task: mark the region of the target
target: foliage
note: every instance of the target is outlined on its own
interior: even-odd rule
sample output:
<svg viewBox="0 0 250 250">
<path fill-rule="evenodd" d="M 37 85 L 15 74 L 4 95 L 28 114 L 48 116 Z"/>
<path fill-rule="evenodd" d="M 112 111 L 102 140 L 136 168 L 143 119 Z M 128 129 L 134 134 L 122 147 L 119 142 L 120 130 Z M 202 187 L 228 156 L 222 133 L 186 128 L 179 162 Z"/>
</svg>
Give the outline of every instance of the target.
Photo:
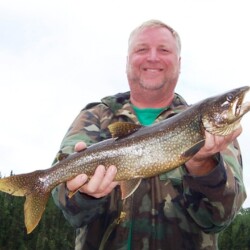
<svg viewBox="0 0 250 250">
<path fill-rule="evenodd" d="M 245 208 L 247 209 L 242 209 L 236 217 L 234 221 L 219 235 L 219 249 L 222 250 L 249 250 L 250 248 L 250 208 Z"/>
</svg>

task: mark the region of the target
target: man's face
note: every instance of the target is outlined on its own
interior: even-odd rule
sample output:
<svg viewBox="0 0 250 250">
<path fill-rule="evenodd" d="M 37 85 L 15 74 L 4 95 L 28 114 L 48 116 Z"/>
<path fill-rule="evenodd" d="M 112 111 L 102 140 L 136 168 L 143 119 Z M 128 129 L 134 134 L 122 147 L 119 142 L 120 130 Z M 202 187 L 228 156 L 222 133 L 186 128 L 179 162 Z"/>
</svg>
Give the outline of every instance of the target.
<svg viewBox="0 0 250 250">
<path fill-rule="evenodd" d="M 148 27 L 150 28 L 145 28 L 134 35 L 131 42 L 128 53 L 127 64 L 127 75 L 128 79 L 131 89 L 134 87 L 138 88 L 139 86 L 143 88 L 148 89 L 154 90 L 161 89 L 165 85 L 176 84 L 179 75 L 180 67 L 180 59 L 178 47 L 175 39 L 169 30 L 165 28 L 161 27 Z"/>
</svg>

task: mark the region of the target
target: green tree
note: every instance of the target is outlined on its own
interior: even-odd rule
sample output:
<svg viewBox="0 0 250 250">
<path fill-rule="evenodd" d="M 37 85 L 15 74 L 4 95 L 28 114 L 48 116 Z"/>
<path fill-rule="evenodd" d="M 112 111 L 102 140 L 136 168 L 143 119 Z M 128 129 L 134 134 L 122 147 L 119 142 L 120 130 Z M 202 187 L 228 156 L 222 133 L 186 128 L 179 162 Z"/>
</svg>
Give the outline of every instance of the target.
<svg viewBox="0 0 250 250">
<path fill-rule="evenodd" d="M 247 209 L 242 209 L 236 217 L 234 221 L 222 232 L 220 233 L 219 238 L 219 249 L 222 250 L 249 250 L 250 248 L 250 208 L 245 208 Z"/>
</svg>

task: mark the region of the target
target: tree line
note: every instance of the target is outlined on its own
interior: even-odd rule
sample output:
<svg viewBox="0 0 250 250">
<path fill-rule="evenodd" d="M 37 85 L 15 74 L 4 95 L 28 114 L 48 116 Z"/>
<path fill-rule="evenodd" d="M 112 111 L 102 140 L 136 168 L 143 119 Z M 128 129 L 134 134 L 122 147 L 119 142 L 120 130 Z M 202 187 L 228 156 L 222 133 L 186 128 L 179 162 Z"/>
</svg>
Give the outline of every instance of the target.
<svg viewBox="0 0 250 250">
<path fill-rule="evenodd" d="M 42 218 L 38 226 L 31 234 L 27 234 L 24 224 L 23 204 L 25 198 L 12 196 L 8 194 L 0 192 L 0 250 L 56 250 L 60 249 L 67 250 L 73 250 L 74 246 L 75 234 L 74 230 L 65 219 L 60 210 L 55 205 L 51 197 L 50 198 Z M 241 209 L 241 210 L 234 220 L 224 231 L 219 234 L 219 250 L 250 250 L 250 208 Z"/>
</svg>

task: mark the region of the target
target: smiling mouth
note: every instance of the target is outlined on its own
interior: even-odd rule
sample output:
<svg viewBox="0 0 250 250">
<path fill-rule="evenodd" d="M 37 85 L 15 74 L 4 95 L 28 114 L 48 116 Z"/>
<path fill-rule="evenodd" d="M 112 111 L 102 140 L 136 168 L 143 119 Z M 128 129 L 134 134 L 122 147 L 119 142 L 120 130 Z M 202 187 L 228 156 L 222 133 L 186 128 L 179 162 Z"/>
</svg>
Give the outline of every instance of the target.
<svg viewBox="0 0 250 250">
<path fill-rule="evenodd" d="M 143 68 L 144 71 L 149 72 L 160 72 L 164 70 L 160 68 L 159 68 Z"/>
</svg>

